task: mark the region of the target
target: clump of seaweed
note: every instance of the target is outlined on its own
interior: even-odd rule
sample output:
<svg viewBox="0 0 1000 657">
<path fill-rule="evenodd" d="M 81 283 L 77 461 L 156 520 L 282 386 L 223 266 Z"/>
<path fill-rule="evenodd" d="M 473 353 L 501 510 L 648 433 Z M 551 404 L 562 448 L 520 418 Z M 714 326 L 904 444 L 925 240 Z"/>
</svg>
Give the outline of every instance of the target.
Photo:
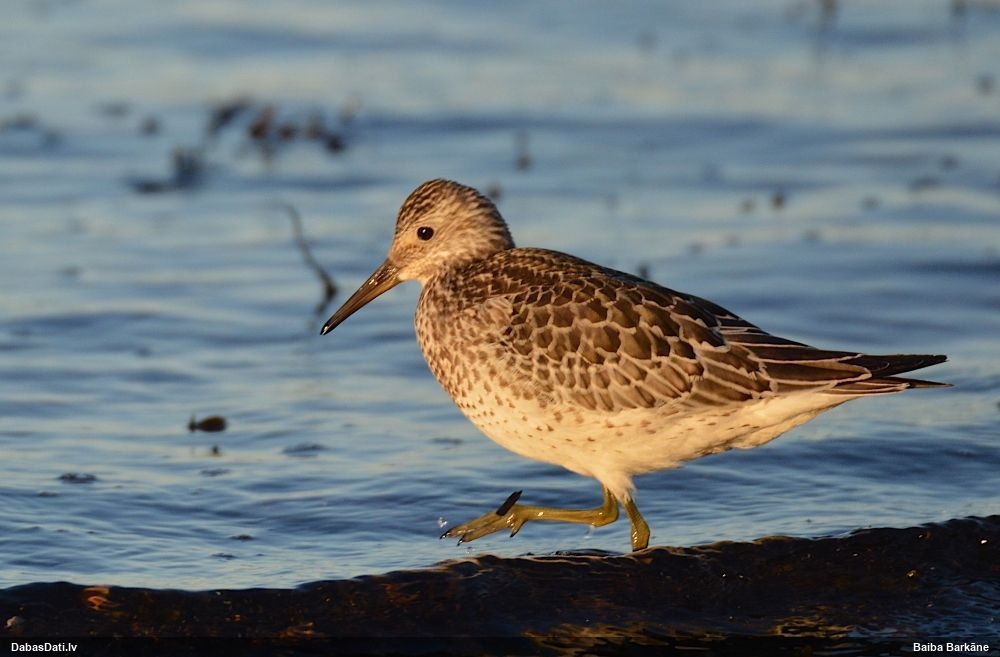
<svg viewBox="0 0 1000 657">
<path fill-rule="evenodd" d="M 319 108 L 303 111 L 292 108 L 284 108 L 274 103 L 256 101 L 249 97 L 241 96 L 212 104 L 208 109 L 200 144 L 193 146 L 176 146 L 172 151 L 167 175 L 159 177 L 130 177 L 125 181 L 136 193 L 147 194 L 192 190 L 204 184 L 209 171 L 208 160 L 222 149 L 224 143 L 236 141 L 236 154 L 255 153 L 266 170 L 270 170 L 284 151 L 294 145 L 304 145 L 316 147 L 331 156 L 337 156 L 348 150 L 349 141 L 345 133 L 348 125 L 353 121 L 361 104 L 355 98 L 344 104 L 332 120 Z M 140 125 L 140 134 L 147 136 L 157 135 L 163 132 L 162 122 L 155 116 L 147 116 Z"/>
</svg>

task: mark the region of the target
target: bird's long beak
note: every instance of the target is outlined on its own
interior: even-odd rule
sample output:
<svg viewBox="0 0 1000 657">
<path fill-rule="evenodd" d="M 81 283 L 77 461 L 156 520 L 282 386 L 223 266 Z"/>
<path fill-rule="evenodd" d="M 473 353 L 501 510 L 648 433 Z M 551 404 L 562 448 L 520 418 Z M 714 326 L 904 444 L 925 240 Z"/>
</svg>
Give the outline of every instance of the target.
<svg viewBox="0 0 1000 657">
<path fill-rule="evenodd" d="M 321 335 L 325 335 L 334 329 L 351 315 L 371 301 L 395 286 L 401 282 L 398 276 L 398 268 L 387 259 L 383 264 L 379 266 L 364 284 L 327 320 L 321 331 Z"/>
</svg>

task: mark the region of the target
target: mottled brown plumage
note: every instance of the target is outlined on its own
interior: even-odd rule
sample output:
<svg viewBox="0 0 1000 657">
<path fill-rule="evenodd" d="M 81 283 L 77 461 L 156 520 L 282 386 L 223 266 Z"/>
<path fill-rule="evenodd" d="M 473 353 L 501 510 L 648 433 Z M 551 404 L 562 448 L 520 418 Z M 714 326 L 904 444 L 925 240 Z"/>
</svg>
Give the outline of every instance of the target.
<svg viewBox="0 0 1000 657">
<path fill-rule="evenodd" d="M 769 334 L 712 302 L 554 251 L 515 247 L 506 225 L 493 203 L 473 189 L 450 181 L 432 180 L 418 187 L 402 205 L 388 259 L 324 326 L 325 334 L 370 300 L 403 280 L 418 279 L 424 287 L 414 316 L 418 340 L 432 372 L 466 416 L 494 441 L 517 453 L 599 479 L 605 490 L 605 504 L 594 510 L 572 511 L 515 505 L 448 531 L 464 541 L 507 527 L 516 532 L 526 520 L 549 519 L 603 524 L 617 517 L 617 503 L 623 503 L 633 525 L 633 549 L 645 547 L 649 532 L 631 499 L 633 475 L 675 466 L 686 460 L 729 448 L 758 446 L 831 407 L 859 396 L 941 385 L 896 375 L 946 360 L 944 356 L 904 355 L 872 356 L 859 353 L 822 350 Z"/>
</svg>

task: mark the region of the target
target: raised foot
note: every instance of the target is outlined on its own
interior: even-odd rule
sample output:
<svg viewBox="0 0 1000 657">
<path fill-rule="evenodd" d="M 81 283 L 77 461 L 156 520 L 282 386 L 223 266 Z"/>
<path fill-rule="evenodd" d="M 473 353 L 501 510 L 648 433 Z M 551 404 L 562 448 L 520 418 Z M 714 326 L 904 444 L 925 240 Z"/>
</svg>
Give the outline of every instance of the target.
<svg viewBox="0 0 1000 657">
<path fill-rule="evenodd" d="M 514 503 L 520 495 L 520 490 L 510 496 L 507 501 L 494 511 L 475 519 L 456 526 L 443 533 L 441 538 L 458 538 L 458 544 L 474 540 L 489 534 L 509 528 L 511 537 L 515 535 L 529 518 L 523 512 L 525 508 Z"/>
<path fill-rule="evenodd" d="M 517 534 L 523 525 L 530 520 L 556 521 L 569 522 L 599 526 L 613 522 L 618 517 L 618 503 L 610 492 L 605 488 L 603 506 L 594 509 L 572 510 L 515 504 L 521 493 L 516 491 L 495 511 L 454 527 L 443 533 L 441 538 L 458 538 L 459 544 L 471 541 L 494 532 L 509 529 L 511 537 Z"/>
</svg>

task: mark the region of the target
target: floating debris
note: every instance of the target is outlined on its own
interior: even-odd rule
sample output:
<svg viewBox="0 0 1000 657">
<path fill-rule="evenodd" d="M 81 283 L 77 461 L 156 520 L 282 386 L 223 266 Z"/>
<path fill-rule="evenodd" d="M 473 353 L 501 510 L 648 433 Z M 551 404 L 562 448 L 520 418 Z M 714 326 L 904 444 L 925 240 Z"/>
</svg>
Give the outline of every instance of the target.
<svg viewBox="0 0 1000 657">
<path fill-rule="evenodd" d="M 515 137 L 515 147 L 516 155 L 515 166 L 517 170 L 528 170 L 532 165 L 532 159 L 529 150 L 529 140 L 527 132 L 522 130 L 517 133 Z"/>
<path fill-rule="evenodd" d="M 200 431 L 207 432 L 220 432 L 225 430 L 227 425 L 226 418 L 219 416 L 209 416 L 198 421 L 193 414 L 188 424 L 188 428 L 190 432 Z"/>
<path fill-rule="evenodd" d="M 264 140 L 271 134 L 276 112 L 275 108 L 271 105 L 267 105 L 260 110 L 255 118 L 247 129 L 247 135 L 253 140 L 259 141 Z"/>
<path fill-rule="evenodd" d="M 861 205 L 864 210 L 870 211 L 878 209 L 881 203 L 880 199 L 875 196 L 867 196 L 862 199 Z"/>
<path fill-rule="evenodd" d="M 913 180 L 909 185 L 909 189 L 914 192 L 920 192 L 939 187 L 941 183 L 939 179 L 933 176 L 923 176 Z"/>
<path fill-rule="evenodd" d="M 297 140 L 311 141 L 319 144 L 329 153 L 337 154 L 347 150 L 347 142 L 341 133 L 328 130 L 321 114 L 315 111 L 304 121 L 293 118 L 278 120 L 278 108 L 272 105 L 266 105 L 258 112 L 253 120 L 246 128 L 246 135 L 257 149 L 266 163 L 270 164 L 278 153 L 280 148 Z"/>
<path fill-rule="evenodd" d="M 303 138 L 310 140 L 315 140 L 322 139 L 326 134 L 326 130 L 323 117 L 320 113 L 314 112 L 309 118 L 303 131 Z"/>
<path fill-rule="evenodd" d="M 172 154 L 174 181 L 177 187 L 182 189 L 196 186 L 201 183 L 204 167 L 201 149 L 191 149 L 175 148 Z"/>
<path fill-rule="evenodd" d="M 209 138 L 213 138 L 223 129 L 229 125 L 241 114 L 249 110 L 252 106 L 252 101 L 247 98 L 238 98 L 236 99 L 222 103 L 214 107 L 211 112 L 206 130 L 206 134 Z"/>
<path fill-rule="evenodd" d="M 299 456 L 314 456 L 316 452 L 322 451 L 326 449 L 326 446 L 316 443 L 300 443 L 285 448 L 281 451 L 285 454 Z"/>
<path fill-rule="evenodd" d="M 502 190 L 501 186 L 499 182 L 493 182 L 486 186 L 486 193 L 489 198 L 494 201 L 498 201 L 502 195 Z"/>
<path fill-rule="evenodd" d="M 699 241 L 695 241 L 688 244 L 687 249 L 688 253 L 692 255 L 699 255 L 703 253 L 707 248 L 704 242 Z"/>
<path fill-rule="evenodd" d="M 0 135 L 9 134 L 27 134 L 35 139 L 35 146 L 40 149 L 50 148 L 58 144 L 61 139 L 60 133 L 55 129 L 45 126 L 35 115 L 26 113 L 19 113 L 6 118 L 0 118 Z"/>
<path fill-rule="evenodd" d="M 323 141 L 325 149 L 329 152 L 334 153 L 338 153 L 344 151 L 346 148 L 346 143 L 341 135 L 334 133 L 326 135 Z"/>
<path fill-rule="evenodd" d="M 179 147 L 174 149 L 171 155 L 172 173 L 168 178 L 162 179 L 138 178 L 127 181 L 136 192 L 143 194 L 150 194 L 195 188 L 202 184 L 204 171 L 203 152 L 200 148 L 183 148 Z"/>
<path fill-rule="evenodd" d="M 97 107 L 97 112 L 112 119 L 119 119 L 128 115 L 131 111 L 131 106 L 125 101 L 110 101 L 101 103 Z"/>
<path fill-rule="evenodd" d="M 221 456 L 222 453 L 220 448 L 218 444 L 214 444 L 211 449 L 210 451 L 210 455 L 213 456 Z"/>
<path fill-rule="evenodd" d="M 139 128 L 139 133 L 144 136 L 153 136 L 159 134 L 161 131 L 161 125 L 159 119 L 153 116 L 148 116 L 141 121 Z"/>
<path fill-rule="evenodd" d="M 58 270 L 58 274 L 64 278 L 73 279 L 79 278 L 82 273 L 82 268 L 77 265 L 66 265 Z"/>
<path fill-rule="evenodd" d="M 644 279 L 649 279 L 651 274 L 651 270 L 649 264 L 644 262 L 638 263 L 637 272 L 637 277 Z"/>
<path fill-rule="evenodd" d="M 313 112 L 303 123 L 289 118 L 279 124 L 277 120 L 278 110 L 274 105 L 267 105 L 262 108 L 247 128 L 247 135 L 260 149 L 266 159 L 270 160 L 276 154 L 279 143 L 288 143 L 300 138 L 307 141 L 320 142 L 327 152 L 339 153 L 347 149 L 347 144 L 341 133 L 328 131 L 321 113 Z"/>
<path fill-rule="evenodd" d="M 171 155 L 171 174 L 165 177 L 135 177 L 126 179 L 126 183 L 139 194 L 155 194 L 195 188 L 203 183 L 208 159 L 225 133 L 235 135 L 240 141 L 236 150 L 237 154 L 252 152 L 257 154 L 266 168 L 270 168 L 282 151 L 291 145 L 306 142 L 332 155 L 340 154 L 348 149 L 349 143 L 342 130 L 334 131 L 328 128 L 322 111 L 285 111 L 276 103 L 259 103 L 247 97 L 238 97 L 209 107 L 201 145 L 177 147 Z M 160 121 L 151 114 L 141 121 L 138 128 L 141 135 L 152 136 L 162 133 Z M 0 121 L 0 132 L 23 124 L 37 130 L 35 117 L 26 116 L 14 121 Z M 352 120 L 354 104 L 348 106 L 349 111 L 341 113 L 341 128 Z M 45 145 L 59 137 L 53 133 L 52 137 Z"/>
<path fill-rule="evenodd" d="M 40 130 L 41 126 L 39 120 L 34 115 L 30 114 L 22 113 L 0 120 L 0 132 L 15 131 L 31 131 Z"/>
<path fill-rule="evenodd" d="M 129 185 L 137 192 L 141 194 L 151 194 L 160 193 L 172 189 L 168 182 L 163 180 L 141 179 L 134 179 L 129 181 Z"/>
<path fill-rule="evenodd" d="M 295 240 L 306 263 L 318 276 L 324 288 L 323 297 L 314 310 L 316 315 L 322 315 L 338 292 L 338 288 L 334 281 L 313 256 L 303 233 L 301 218 L 297 210 L 290 203 L 278 202 L 276 206 L 286 211 L 291 218 Z"/>
<path fill-rule="evenodd" d="M 70 473 L 65 473 L 59 476 L 58 479 L 66 483 L 79 484 L 88 484 L 97 481 L 97 477 L 94 474 L 69 472 Z"/>
<path fill-rule="evenodd" d="M 786 201 L 786 196 L 783 190 L 777 190 L 772 194 L 771 201 L 772 208 L 776 210 L 781 210 L 785 207 Z"/>
</svg>

